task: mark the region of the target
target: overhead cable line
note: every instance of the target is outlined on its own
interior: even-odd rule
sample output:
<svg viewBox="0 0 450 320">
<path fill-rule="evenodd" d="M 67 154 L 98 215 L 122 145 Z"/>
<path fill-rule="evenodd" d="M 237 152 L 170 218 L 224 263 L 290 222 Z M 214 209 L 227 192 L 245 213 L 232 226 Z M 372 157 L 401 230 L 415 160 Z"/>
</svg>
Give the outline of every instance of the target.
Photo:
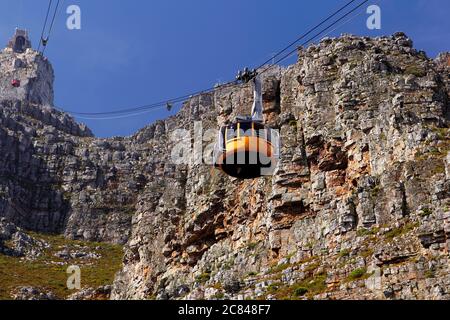
<svg viewBox="0 0 450 320">
<path fill-rule="evenodd" d="M 149 105 L 155 107 L 152 109 L 148 109 L 140 112 L 128 114 L 126 115 L 122 115 L 107 117 L 93 117 L 77 116 L 77 118 L 87 120 L 109 120 L 120 119 L 126 117 L 130 117 L 139 115 L 146 114 L 155 110 L 165 109 L 166 105 L 163 104 L 167 102 L 162 102 L 153 105 Z M 360 12 L 352 16 L 348 19 L 323 35 L 324 37 L 327 36 L 352 20 L 359 16 L 364 12 L 360 10 Z M 286 59 L 296 54 L 296 51 L 292 52 L 291 52 L 289 56 L 286 56 Z M 185 100 L 186 99 L 182 99 L 180 102 Z M 175 103 L 175 100 L 170 101 Z M 59 110 L 63 112 L 65 111 L 63 110 Z M 217 87 L 214 88 L 217 90 Z M 93 115 L 91 114 L 86 114 L 89 115 Z M 272 67 L 274 66 L 269 66 Z"/>
<path fill-rule="evenodd" d="M 238 81 L 233 81 L 203 90 L 191 93 L 186 95 L 171 99 L 162 101 L 155 103 L 138 107 L 126 109 L 123 109 L 115 111 L 94 113 L 85 113 L 68 111 L 60 109 L 62 111 L 73 115 L 88 116 L 98 116 L 107 115 L 122 114 L 130 112 L 136 112 L 144 110 L 157 108 L 167 106 L 168 103 L 171 104 L 182 102 L 191 97 L 212 92 L 220 88 L 220 89 L 235 85 Z"/>
<path fill-rule="evenodd" d="M 326 33 L 322 35 L 321 34 L 322 38 L 327 36 L 341 27 L 345 25 L 351 21 L 352 20 L 361 15 L 364 11 L 361 11 L 356 14 L 352 16 L 348 19 L 346 20 L 342 23 L 330 30 Z M 295 51 L 291 51 L 291 53 L 285 57 L 283 61 L 295 55 L 297 55 L 298 51 L 296 49 Z M 272 65 L 268 66 L 268 70 L 269 69 L 275 66 L 277 64 Z M 275 64 L 275 61 L 274 62 Z"/>
<path fill-rule="evenodd" d="M 293 46 L 313 32 L 315 30 L 320 27 L 327 22 L 344 10 L 354 2 L 357 0 L 352 0 L 329 16 L 314 27 L 310 29 L 305 33 L 274 55 L 259 66 L 255 69 L 259 69 L 273 61 L 279 56 L 288 50 Z M 271 63 L 274 64 L 276 63 Z"/>
<path fill-rule="evenodd" d="M 130 113 L 134 113 L 145 110 L 150 110 L 164 106 L 168 104 L 172 104 L 182 102 L 191 97 L 197 95 L 211 92 L 225 87 L 237 85 L 239 83 L 238 79 L 224 84 L 188 94 L 177 98 L 165 100 L 156 103 L 133 108 L 122 109 L 114 111 L 93 113 L 86 113 L 62 110 L 59 110 L 77 116 L 89 116 L 96 117 L 91 119 L 101 119 L 95 116 L 120 115 L 126 115 Z M 299 46 L 304 46 L 343 20 L 370 0 L 365 0 L 352 9 L 310 38 L 294 48 L 285 55 L 275 61 L 274 64 L 268 67 L 258 74 L 262 74 L 266 72 L 277 64 L 288 58 L 297 51 Z M 278 57 L 287 51 L 301 40 L 305 38 L 348 7 L 357 0 L 352 0 L 342 7 L 301 36 L 289 45 L 276 54 L 258 68 L 259 70 L 276 57 Z"/>
<path fill-rule="evenodd" d="M 42 53 L 43 55 L 45 52 L 47 47 L 47 43 L 49 40 L 53 29 L 54 23 L 55 22 L 61 0 L 58 0 L 55 8 L 50 26 L 49 30 L 45 39 L 43 37 L 42 40 L 44 47 Z M 45 41 L 45 45 L 44 43 Z"/>
<path fill-rule="evenodd" d="M 165 105 L 157 107 L 156 107 L 138 112 L 128 114 L 124 115 L 123 114 L 114 116 L 108 116 L 100 117 L 94 116 L 96 117 L 90 116 L 77 116 L 78 119 L 87 120 L 113 120 L 125 118 L 132 117 L 140 115 L 147 114 L 156 110 L 159 110 L 166 109 Z M 59 110 L 63 112 L 65 111 L 61 110 Z"/>
<path fill-rule="evenodd" d="M 356 11 L 366 3 L 370 0 L 364 0 L 364 1 L 341 17 L 330 25 L 323 29 L 312 37 L 300 45 L 300 46 L 304 46 L 305 45 L 312 41 L 326 31 L 336 25 L 350 15 Z M 275 65 L 276 65 L 283 61 L 289 57 L 294 53 L 298 51 L 298 48 L 296 47 L 285 55 L 280 58 L 280 59 L 276 60 L 272 66 L 270 66 L 258 74 L 262 74 L 264 73 Z"/>
<path fill-rule="evenodd" d="M 154 109 L 147 109 L 143 111 L 137 113 L 125 114 L 115 116 L 107 117 L 95 117 L 81 116 L 77 116 L 78 119 L 87 120 L 112 120 L 126 118 L 149 113 L 154 111 L 155 110 L 165 109 L 166 107 L 162 102 L 158 105 L 154 105 Z M 341 27 L 345 25 L 352 20 L 361 15 L 364 11 L 359 12 L 332 29 L 328 31 L 323 36 L 324 38 Z M 297 53 L 297 49 L 285 57 L 284 60 L 293 56 Z M 272 65 L 267 69 L 274 67 L 276 65 Z M 185 100 L 184 98 L 183 100 L 179 102 L 181 102 Z M 59 110 L 63 112 L 65 111 L 63 110 Z M 266 70 L 262 71 L 265 72 Z M 217 91 L 217 86 L 216 89 Z"/>
<path fill-rule="evenodd" d="M 39 43 L 38 50 L 39 52 L 42 44 L 44 39 L 44 35 L 46 28 L 50 12 L 52 4 L 52 0 L 49 0 L 49 2 L 45 19 L 43 26 Z"/>
</svg>

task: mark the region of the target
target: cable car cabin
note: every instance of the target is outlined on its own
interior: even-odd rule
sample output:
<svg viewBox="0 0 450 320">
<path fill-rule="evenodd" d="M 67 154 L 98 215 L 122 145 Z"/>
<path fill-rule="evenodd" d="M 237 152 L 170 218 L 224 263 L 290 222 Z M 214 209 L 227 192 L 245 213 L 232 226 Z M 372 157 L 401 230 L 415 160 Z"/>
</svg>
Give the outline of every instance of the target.
<svg viewBox="0 0 450 320">
<path fill-rule="evenodd" d="M 278 138 L 271 129 L 265 126 L 261 122 L 248 119 L 244 120 L 238 119 L 235 123 L 221 128 L 215 150 L 214 155 L 214 165 L 230 176 L 242 179 L 252 179 L 271 174 L 276 164 L 278 157 Z"/>
<path fill-rule="evenodd" d="M 21 83 L 20 80 L 16 79 L 14 79 L 11 81 L 11 85 L 16 88 L 20 87 Z"/>
</svg>

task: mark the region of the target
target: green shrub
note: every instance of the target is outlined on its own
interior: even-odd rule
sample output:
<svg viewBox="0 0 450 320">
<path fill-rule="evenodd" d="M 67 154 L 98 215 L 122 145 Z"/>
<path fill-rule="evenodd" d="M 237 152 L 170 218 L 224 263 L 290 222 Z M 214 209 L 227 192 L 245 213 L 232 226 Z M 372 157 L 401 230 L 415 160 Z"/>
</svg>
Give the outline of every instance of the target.
<svg viewBox="0 0 450 320">
<path fill-rule="evenodd" d="M 385 234 L 385 237 L 390 240 L 407 233 L 411 231 L 415 228 L 419 226 L 419 224 L 417 223 L 409 223 L 405 225 L 398 228 L 395 228 Z"/>
<path fill-rule="evenodd" d="M 421 211 L 420 216 L 424 217 L 427 216 L 431 215 L 433 213 L 432 210 L 426 207 L 427 208 L 423 208 Z"/>
<path fill-rule="evenodd" d="M 290 300 L 307 295 L 311 297 L 315 295 L 326 291 L 327 287 L 326 283 L 326 279 L 327 275 L 325 271 L 314 276 L 309 277 L 300 282 L 290 286 L 285 285 L 281 282 L 277 282 L 269 285 L 267 289 L 267 293 L 274 295 L 276 299 L 282 300 L 286 299 Z"/>
<path fill-rule="evenodd" d="M 217 292 L 214 297 L 217 299 L 223 299 L 224 297 L 224 293 L 222 292 Z"/>
<path fill-rule="evenodd" d="M 411 74 L 417 77 L 423 77 L 427 75 L 427 72 L 422 68 L 416 65 L 410 65 L 406 67 L 405 72 L 407 74 Z"/>
<path fill-rule="evenodd" d="M 427 270 L 426 272 L 425 270 L 424 276 L 427 278 L 434 278 L 435 276 L 435 272 L 432 270 Z"/>
<path fill-rule="evenodd" d="M 248 251 L 249 250 L 253 250 L 257 247 L 258 243 L 256 242 L 251 242 L 253 243 L 249 243 L 247 246 Z"/>
<path fill-rule="evenodd" d="M 269 271 L 269 274 L 272 274 L 281 272 L 286 269 L 290 267 L 291 265 L 288 263 L 282 263 L 284 264 L 276 265 L 272 266 Z"/>
<path fill-rule="evenodd" d="M 327 275 L 325 272 L 318 274 L 307 284 L 308 291 L 314 294 L 320 293 L 326 290 L 327 287 L 326 282 Z"/>
<path fill-rule="evenodd" d="M 340 251 L 338 255 L 342 258 L 343 257 L 347 257 L 349 256 L 351 252 L 350 249 L 344 249 Z"/>
<path fill-rule="evenodd" d="M 349 274 L 348 279 L 348 280 L 352 281 L 360 279 L 364 277 L 367 273 L 367 269 L 365 268 L 359 268 L 354 270 Z"/>
<path fill-rule="evenodd" d="M 368 248 L 360 252 L 360 254 L 363 258 L 367 258 L 373 255 L 374 254 L 374 250 L 372 248 Z"/>
<path fill-rule="evenodd" d="M 210 280 L 211 276 L 211 272 L 209 271 L 205 271 L 207 272 L 204 272 L 198 276 L 197 276 L 195 280 L 197 281 L 195 282 L 201 283 L 205 283 Z"/>
<path fill-rule="evenodd" d="M 298 297 L 303 296 L 308 292 L 308 289 L 304 287 L 296 287 L 298 288 L 294 288 L 293 295 L 294 297 Z"/>
<path fill-rule="evenodd" d="M 304 270 L 306 272 L 312 272 L 316 270 L 321 264 L 319 261 L 314 261 L 316 262 L 313 262 L 306 266 Z"/>
<path fill-rule="evenodd" d="M 267 292 L 271 293 L 275 293 L 282 285 L 282 283 L 278 282 L 277 282 L 270 284 L 267 288 Z"/>
<path fill-rule="evenodd" d="M 371 229 L 363 228 L 358 229 L 357 232 L 357 236 L 363 237 L 364 236 L 374 235 L 378 233 L 379 229 L 378 227 L 372 227 Z"/>
<path fill-rule="evenodd" d="M 371 193 L 371 197 L 373 198 L 377 198 L 380 194 L 382 190 L 381 186 L 377 185 L 373 187 L 370 192 Z"/>
</svg>

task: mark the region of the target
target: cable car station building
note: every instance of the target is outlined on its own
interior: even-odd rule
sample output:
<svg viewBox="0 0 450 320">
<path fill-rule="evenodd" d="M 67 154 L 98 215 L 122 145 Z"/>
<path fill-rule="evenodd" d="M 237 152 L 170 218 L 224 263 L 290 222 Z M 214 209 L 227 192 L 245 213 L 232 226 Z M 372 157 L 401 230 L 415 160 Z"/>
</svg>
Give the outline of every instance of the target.
<svg viewBox="0 0 450 320">
<path fill-rule="evenodd" d="M 27 49 L 32 47 L 31 42 L 29 38 L 28 32 L 25 30 L 17 29 L 16 27 L 15 33 L 12 38 L 9 42 L 7 46 L 7 47 L 12 49 L 14 53 L 24 53 Z"/>
</svg>

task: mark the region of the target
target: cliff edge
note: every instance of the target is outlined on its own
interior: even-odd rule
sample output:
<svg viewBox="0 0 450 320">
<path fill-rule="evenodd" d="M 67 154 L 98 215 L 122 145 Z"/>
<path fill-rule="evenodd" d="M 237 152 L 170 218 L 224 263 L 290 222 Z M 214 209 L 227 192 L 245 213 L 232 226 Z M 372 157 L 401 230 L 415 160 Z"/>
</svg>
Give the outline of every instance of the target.
<svg viewBox="0 0 450 320">
<path fill-rule="evenodd" d="M 213 299 L 232 298 L 304 299 L 446 299 L 450 298 L 449 122 L 449 54 L 442 54 L 435 61 L 413 48 L 412 41 L 401 32 L 389 37 L 371 38 L 347 35 L 334 39 L 329 38 L 300 51 L 297 63 L 287 68 L 273 67 L 263 78 L 264 122 L 281 133 L 281 159 L 274 176 L 247 181 L 233 179 L 204 164 L 176 164 L 170 159 L 175 146 L 174 129 L 193 131 L 195 122 L 200 120 L 204 131 L 214 129 L 238 115 L 248 113 L 252 102 L 250 85 L 219 89 L 213 93 L 196 96 L 186 102 L 177 115 L 144 128 L 131 137 L 96 139 L 89 130 L 53 107 L 53 72 L 48 61 L 30 48 L 19 54 L 8 48 L 0 53 L 0 216 L 23 229 L 47 233 L 60 233 L 71 239 L 126 243 L 122 269 L 116 277 L 112 299 Z M 21 80 L 18 89 L 10 84 L 13 79 Z M 213 141 L 203 141 L 204 149 Z"/>
</svg>

